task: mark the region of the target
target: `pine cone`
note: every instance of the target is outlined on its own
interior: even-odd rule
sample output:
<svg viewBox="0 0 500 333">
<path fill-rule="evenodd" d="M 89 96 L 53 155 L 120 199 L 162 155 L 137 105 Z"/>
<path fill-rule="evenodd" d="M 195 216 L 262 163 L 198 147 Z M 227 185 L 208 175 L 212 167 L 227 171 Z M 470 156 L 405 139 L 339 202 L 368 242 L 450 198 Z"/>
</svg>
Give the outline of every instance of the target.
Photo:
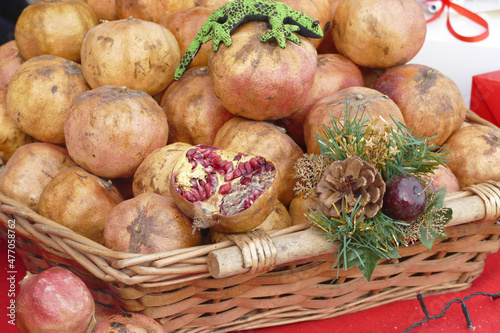
<svg viewBox="0 0 500 333">
<path fill-rule="evenodd" d="M 318 199 L 318 208 L 328 217 L 339 217 L 339 213 L 343 210 L 348 213 L 352 212 L 357 201 L 361 196 L 359 213 L 364 212 L 364 218 L 370 218 L 376 215 L 383 203 L 383 198 L 385 191 L 385 183 L 380 174 L 372 164 L 357 157 L 350 157 L 342 161 L 336 161 L 329 165 L 325 170 L 322 177 L 317 186 Z"/>
</svg>

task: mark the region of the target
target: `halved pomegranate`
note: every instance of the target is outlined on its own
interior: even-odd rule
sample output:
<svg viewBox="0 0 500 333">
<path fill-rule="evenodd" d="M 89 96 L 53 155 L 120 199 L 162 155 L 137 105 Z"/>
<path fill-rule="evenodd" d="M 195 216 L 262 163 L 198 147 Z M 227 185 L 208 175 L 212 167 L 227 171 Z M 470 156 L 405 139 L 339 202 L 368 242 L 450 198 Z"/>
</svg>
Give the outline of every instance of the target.
<svg viewBox="0 0 500 333">
<path fill-rule="evenodd" d="M 221 233 L 236 233 L 249 231 L 263 222 L 273 209 L 277 198 L 278 183 L 276 180 L 278 171 L 274 163 L 261 156 L 251 155 L 229 151 L 207 145 L 196 145 L 186 151 L 174 166 L 170 186 L 170 193 L 181 211 L 194 220 L 194 225 L 199 228 L 210 228 Z"/>
</svg>

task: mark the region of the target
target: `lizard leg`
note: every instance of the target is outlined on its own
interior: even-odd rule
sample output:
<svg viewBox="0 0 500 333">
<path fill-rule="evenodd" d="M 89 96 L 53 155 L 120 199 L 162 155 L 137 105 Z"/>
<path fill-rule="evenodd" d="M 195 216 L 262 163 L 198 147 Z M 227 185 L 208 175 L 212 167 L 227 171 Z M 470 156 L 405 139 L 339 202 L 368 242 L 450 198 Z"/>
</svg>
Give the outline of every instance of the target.
<svg viewBox="0 0 500 333">
<path fill-rule="evenodd" d="M 212 32 L 213 46 L 213 52 L 217 51 L 221 41 L 222 42 L 227 46 L 231 46 L 232 42 L 232 37 L 231 39 L 229 25 L 225 23 L 225 24 L 218 25 L 214 25 Z"/>
<path fill-rule="evenodd" d="M 300 30 L 300 26 L 294 25 L 284 24 L 282 19 L 278 17 L 273 17 L 268 20 L 271 25 L 271 30 L 261 37 L 261 41 L 265 42 L 274 37 L 281 48 L 285 48 L 287 39 L 299 45 L 301 44 L 299 38 L 292 32 Z"/>
</svg>

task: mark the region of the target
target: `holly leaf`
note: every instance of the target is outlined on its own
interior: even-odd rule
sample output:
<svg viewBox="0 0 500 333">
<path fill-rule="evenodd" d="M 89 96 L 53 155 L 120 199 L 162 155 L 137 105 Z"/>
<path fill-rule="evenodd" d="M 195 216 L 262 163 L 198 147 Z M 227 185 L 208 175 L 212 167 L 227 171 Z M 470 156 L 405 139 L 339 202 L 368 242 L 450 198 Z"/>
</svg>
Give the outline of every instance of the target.
<svg viewBox="0 0 500 333">
<path fill-rule="evenodd" d="M 433 244 L 436 239 L 442 238 L 446 238 L 445 226 L 452 218 L 452 210 L 443 206 L 446 193 L 446 189 L 443 188 L 436 191 L 428 197 L 428 201 L 426 211 L 417 219 L 420 226 L 418 234 L 418 237 L 421 243 L 429 250 L 431 250 Z"/>
<path fill-rule="evenodd" d="M 358 267 L 361 271 L 366 281 L 370 281 L 372 274 L 378 263 L 385 256 L 382 256 L 378 253 L 368 248 L 356 247 L 358 248 L 351 248 L 347 251 L 346 256 L 346 263 L 347 268 Z"/>
</svg>

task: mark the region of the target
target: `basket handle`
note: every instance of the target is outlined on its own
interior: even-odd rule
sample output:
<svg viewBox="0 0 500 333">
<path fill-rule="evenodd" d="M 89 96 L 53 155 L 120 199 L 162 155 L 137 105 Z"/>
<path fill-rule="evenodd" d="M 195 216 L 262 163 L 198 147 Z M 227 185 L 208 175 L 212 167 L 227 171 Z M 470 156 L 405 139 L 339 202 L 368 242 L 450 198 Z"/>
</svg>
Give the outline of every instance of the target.
<svg viewBox="0 0 500 333">
<path fill-rule="evenodd" d="M 212 251 L 208 254 L 207 261 L 208 270 L 214 278 L 221 278 L 244 273 L 256 274 L 265 272 L 278 265 L 290 263 L 325 254 L 333 255 L 339 244 L 328 239 L 322 232 L 315 228 L 305 226 L 306 230 L 269 237 L 262 231 L 235 236 L 231 238 L 237 245 Z M 453 217 L 446 227 L 449 227 L 479 221 L 486 223 L 496 221 L 500 216 L 500 182 L 491 181 L 486 183 L 472 186 L 445 199 L 445 206 L 452 209 Z M 266 253 L 265 247 L 275 247 L 271 254 L 272 258 L 266 258 Z"/>
<path fill-rule="evenodd" d="M 210 274 L 215 278 L 221 278 L 244 273 L 256 274 L 264 272 L 271 269 L 279 264 L 284 264 L 324 254 L 333 254 L 337 248 L 337 244 L 331 242 L 316 229 L 307 227 L 307 229 L 274 237 L 262 237 L 263 231 L 253 232 L 251 236 L 245 235 L 233 236 L 237 245 L 230 247 L 213 251 L 208 254 L 207 263 Z M 267 246 L 273 248 L 271 256 L 274 258 L 265 258 L 266 252 L 262 249 Z"/>
</svg>

